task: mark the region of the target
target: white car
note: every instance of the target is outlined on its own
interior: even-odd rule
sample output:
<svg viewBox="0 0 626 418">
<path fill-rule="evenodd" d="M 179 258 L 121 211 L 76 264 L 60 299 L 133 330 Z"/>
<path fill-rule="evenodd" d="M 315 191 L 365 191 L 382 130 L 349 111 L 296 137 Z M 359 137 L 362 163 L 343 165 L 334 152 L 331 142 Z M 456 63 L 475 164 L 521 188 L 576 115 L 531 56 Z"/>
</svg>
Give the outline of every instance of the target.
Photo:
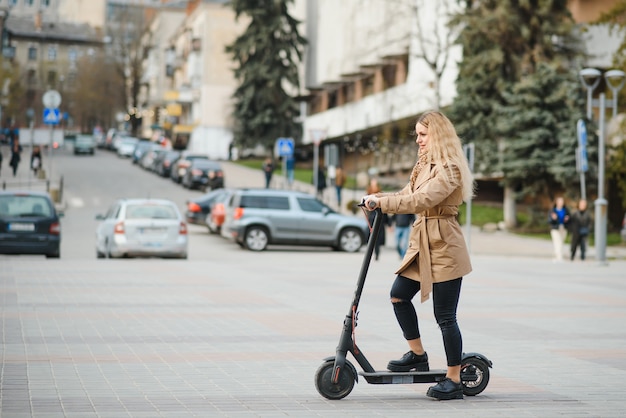
<svg viewBox="0 0 626 418">
<path fill-rule="evenodd" d="M 96 230 L 96 258 L 143 257 L 157 257 L 186 259 L 188 254 L 188 233 L 187 224 L 175 203 L 165 199 L 119 199 L 110 207 L 105 215 L 97 215 L 96 219 L 101 221 Z"/>
<path fill-rule="evenodd" d="M 131 157 L 135 149 L 136 145 L 139 141 L 139 139 L 134 137 L 122 137 L 119 141 L 117 145 L 117 156 L 127 158 Z"/>
</svg>

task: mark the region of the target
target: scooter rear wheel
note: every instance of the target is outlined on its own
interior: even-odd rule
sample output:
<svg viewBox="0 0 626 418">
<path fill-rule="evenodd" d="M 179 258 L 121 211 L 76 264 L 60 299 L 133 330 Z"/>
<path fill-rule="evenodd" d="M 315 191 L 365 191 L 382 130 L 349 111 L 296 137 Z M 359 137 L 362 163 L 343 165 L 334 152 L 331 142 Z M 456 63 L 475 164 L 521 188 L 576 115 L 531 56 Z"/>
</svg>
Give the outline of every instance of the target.
<svg viewBox="0 0 626 418">
<path fill-rule="evenodd" d="M 461 377 L 463 388 L 463 394 L 467 396 L 474 396 L 479 394 L 487 387 L 490 376 L 489 367 L 487 363 L 480 359 L 475 357 L 470 357 L 463 360 L 461 368 Z"/>
<path fill-rule="evenodd" d="M 315 376 L 315 382 L 317 391 L 324 397 L 331 400 L 338 400 L 343 398 L 350 394 L 354 386 L 356 377 L 353 372 L 353 367 L 346 359 L 346 363 L 339 373 L 339 378 L 336 384 L 332 382 L 334 364 L 334 360 L 330 360 L 324 362 L 318 369 Z"/>
</svg>

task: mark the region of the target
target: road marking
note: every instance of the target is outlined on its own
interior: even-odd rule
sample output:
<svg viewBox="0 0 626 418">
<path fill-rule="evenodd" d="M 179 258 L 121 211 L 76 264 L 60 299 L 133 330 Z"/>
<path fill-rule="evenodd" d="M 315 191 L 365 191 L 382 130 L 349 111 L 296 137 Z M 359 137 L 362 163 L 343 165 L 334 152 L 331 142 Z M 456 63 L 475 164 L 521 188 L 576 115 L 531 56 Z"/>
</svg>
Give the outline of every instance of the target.
<svg viewBox="0 0 626 418">
<path fill-rule="evenodd" d="M 72 207 L 80 208 L 85 206 L 83 199 L 77 197 L 73 197 L 69 199 L 69 205 Z"/>
</svg>

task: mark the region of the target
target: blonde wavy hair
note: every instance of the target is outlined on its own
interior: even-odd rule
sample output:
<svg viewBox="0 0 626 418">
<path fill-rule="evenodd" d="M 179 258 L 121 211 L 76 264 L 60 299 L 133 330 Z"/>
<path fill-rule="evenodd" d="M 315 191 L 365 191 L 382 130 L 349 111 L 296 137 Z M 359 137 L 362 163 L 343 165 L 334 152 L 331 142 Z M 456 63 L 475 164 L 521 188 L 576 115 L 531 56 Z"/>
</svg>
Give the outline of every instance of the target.
<svg viewBox="0 0 626 418">
<path fill-rule="evenodd" d="M 475 190 L 475 183 L 464 151 L 461 142 L 451 121 L 439 111 L 429 111 L 419 117 L 415 125 L 420 124 L 427 128 L 429 137 L 427 148 L 430 161 L 444 174 L 445 179 L 448 183 L 456 176 L 455 167 L 459 170 L 463 199 L 466 203 L 474 194 Z"/>
</svg>

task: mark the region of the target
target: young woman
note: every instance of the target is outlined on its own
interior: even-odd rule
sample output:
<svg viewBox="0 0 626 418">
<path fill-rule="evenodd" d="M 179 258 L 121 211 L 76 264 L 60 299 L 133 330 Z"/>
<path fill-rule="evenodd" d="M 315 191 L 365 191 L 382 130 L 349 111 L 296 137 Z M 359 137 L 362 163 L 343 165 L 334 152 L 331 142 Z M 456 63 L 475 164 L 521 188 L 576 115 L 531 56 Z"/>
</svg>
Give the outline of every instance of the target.
<svg viewBox="0 0 626 418">
<path fill-rule="evenodd" d="M 474 194 L 474 182 L 461 143 L 450 120 L 440 112 L 432 111 L 424 114 L 418 119 L 415 129 L 419 149 L 418 158 L 407 185 L 398 193 L 380 193 L 364 196 L 368 209 L 381 208 L 383 213 L 398 214 L 412 213 L 417 215 L 417 221 L 411 229 L 408 248 L 399 268 L 390 293 L 391 301 L 398 322 L 410 349 L 401 359 L 389 361 L 388 369 L 392 371 L 429 370 L 428 358 L 421 341 L 416 311 L 411 299 L 419 292 L 422 303 L 427 300 L 432 292 L 435 318 L 441 330 L 447 361 L 446 378 L 428 389 L 427 396 L 443 400 L 463 398 L 460 374 L 462 350 L 462 339 L 456 316 L 461 287 L 462 277 L 472 271 L 468 250 L 457 218 L 459 205 Z"/>
</svg>

